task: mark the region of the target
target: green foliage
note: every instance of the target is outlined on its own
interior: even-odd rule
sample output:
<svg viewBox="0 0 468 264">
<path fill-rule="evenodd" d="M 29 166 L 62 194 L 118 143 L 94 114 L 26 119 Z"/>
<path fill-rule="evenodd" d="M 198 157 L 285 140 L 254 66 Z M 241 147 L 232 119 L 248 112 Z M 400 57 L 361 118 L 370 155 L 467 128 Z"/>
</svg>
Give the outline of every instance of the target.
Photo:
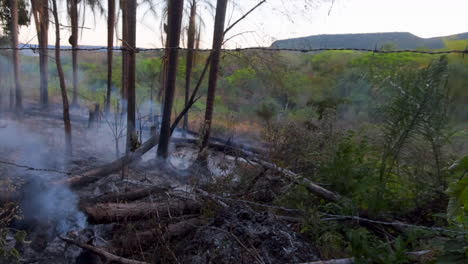
<svg viewBox="0 0 468 264">
<path fill-rule="evenodd" d="M 446 192 L 450 197 L 449 203 L 447 209 L 447 215 L 450 220 L 454 221 L 458 225 L 468 231 L 468 175 L 467 177 L 468 169 L 468 156 L 465 156 L 456 162 L 450 167 L 451 171 L 457 175 L 458 179 L 451 183 L 450 183 L 448 188 Z"/>
<path fill-rule="evenodd" d="M 246 68 L 241 68 L 235 71 L 229 76 L 226 77 L 227 82 L 231 85 L 235 87 L 241 87 L 246 85 L 248 81 L 252 80 L 256 77 L 256 73 L 254 69 L 251 67 L 244 67 Z"/>
<path fill-rule="evenodd" d="M 447 61 L 446 57 L 441 57 L 438 61 L 434 61 L 428 67 L 418 71 L 409 71 L 399 72 L 394 79 L 389 80 L 389 88 L 385 90 L 388 94 L 384 99 L 388 101 L 379 108 L 380 117 L 382 123 L 383 145 L 383 151 L 382 162 L 380 170 L 380 179 L 383 181 L 391 172 L 401 153 L 408 144 L 409 141 L 419 135 L 423 135 L 427 140 L 438 146 L 434 151 L 440 151 L 439 145 L 443 143 L 438 140 L 447 125 L 446 110 L 446 106 L 448 101 L 447 96 L 446 84 L 447 76 Z"/>
<path fill-rule="evenodd" d="M 279 107 L 277 103 L 272 99 L 268 100 L 266 100 L 260 104 L 260 106 L 255 110 L 256 115 L 269 124 L 272 120 L 278 113 Z"/>
<path fill-rule="evenodd" d="M 2 27 L 4 36 L 5 35 L 9 35 L 10 34 L 11 26 L 11 12 L 9 6 L 9 1 L 11 0 L 0 0 L 0 24 L 2 24 L 3 28 Z M 25 0 L 21 0 L 19 1 L 18 2 L 18 24 L 21 26 L 25 26 L 29 25 L 30 22 L 30 18 L 28 12 L 29 2 Z"/>
<path fill-rule="evenodd" d="M 12 220 L 20 218 L 17 205 L 13 203 L 9 203 L 1 206 L 0 209 L 0 261 L 10 261 L 11 263 L 19 261 L 20 254 L 16 248 L 14 243 L 24 243 L 26 236 L 26 232 L 19 230 L 12 229 L 8 227 L 8 226 Z"/>
<path fill-rule="evenodd" d="M 406 253 L 409 249 L 407 247 L 411 241 L 400 236 L 395 239 L 392 243 L 387 243 L 378 239 L 366 229 L 361 228 L 351 230 L 347 233 L 350 243 L 350 249 L 354 258 L 356 263 L 364 263 L 387 264 L 410 263 Z"/>
</svg>

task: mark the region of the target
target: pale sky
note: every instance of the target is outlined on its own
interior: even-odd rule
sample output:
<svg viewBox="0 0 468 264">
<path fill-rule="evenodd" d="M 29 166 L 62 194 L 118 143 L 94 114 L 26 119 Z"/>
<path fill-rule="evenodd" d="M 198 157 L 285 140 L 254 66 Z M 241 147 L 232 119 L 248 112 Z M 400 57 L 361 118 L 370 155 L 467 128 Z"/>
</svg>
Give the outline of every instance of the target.
<svg viewBox="0 0 468 264">
<path fill-rule="evenodd" d="M 226 44 L 227 48 L 258 46 L 270 46 L 273 40 L 322 34 L 359 33 L 386 32 L 409 32 L 424 38 L 468 32 L 468 0 L 333 0 L 279 0 L 268 0 L 266 2 L 235 27 L 226 38 L 243 33 L 233 38 Z M 147 6 L 141 5 L 137 12 L 138 21 L 137 28 L 137 46 L 146 48 L 161 47 L 160 32 L 160 17 L 155 17 L 148 13 L 144 16 Z M 105 16 L 97 17 L 95 25 L 91 12 L 87 11 L 87 19 L 84 26 L 91 28 L 84 31 L 79 43 L 83 45 L 96 45 L 105 46 L 107 42 L 106 28 L 106 20 Z M 227 18 L 231 23 L 261 0 L 233 0 L 229 6 Z M 211 46 L 213 16 L 208 9 L 201 7 L 206 26 L 202 36 L 204 49 Z M 20 32 L 20 42 L 37 43 L 34 22 L 27 28 L 22 28 Z M 62 30 L 62 45 L 68 45 L 69 30 Z M 50 24 L 50 44 L 55 44 L 54 25 Z M 65 14 L 63 10 L 61 14 L 63 18 L 62 24 L 70 24 L 66 20 Z M 105 0 L 103 6 L 108 6 Z M 163 0 L 154 0 L 155 3 Z"/>
</svg>

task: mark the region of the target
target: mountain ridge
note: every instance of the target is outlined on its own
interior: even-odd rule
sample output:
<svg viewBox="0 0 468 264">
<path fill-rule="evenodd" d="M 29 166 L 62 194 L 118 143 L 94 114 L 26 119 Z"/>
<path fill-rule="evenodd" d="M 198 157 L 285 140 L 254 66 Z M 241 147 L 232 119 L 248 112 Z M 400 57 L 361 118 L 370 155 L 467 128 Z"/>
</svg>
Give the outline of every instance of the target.
<svg viewBox="0 0 468 264">
<path fill-rule="evenodd" d="M 336 48 L 351 48 L 374 49 L 380 49 L 388 44 L 393 48 L 400 49 L 418 49 L 420 48 L 435 49 L 445 48 L 444 41 L 446 39 L 461 40 L 468 40 L 468 32 L 445 36 L 426 38 L 422 38 L 408 32 L 381 32 L 379 33 L 363 33 L 341 34 L 325 34 L 279 40 L 273 42 L 270 47 L 275 48 L 302 49 Z"/>
</svg>

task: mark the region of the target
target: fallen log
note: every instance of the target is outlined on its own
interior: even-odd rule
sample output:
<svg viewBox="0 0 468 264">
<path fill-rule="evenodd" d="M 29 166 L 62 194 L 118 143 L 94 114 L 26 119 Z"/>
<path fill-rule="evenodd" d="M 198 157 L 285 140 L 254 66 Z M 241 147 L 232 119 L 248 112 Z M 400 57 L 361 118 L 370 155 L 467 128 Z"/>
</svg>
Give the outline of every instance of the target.
<svg viewBox="0 0 468 264">
<path fill-rule="evenodd" d="M 343 198 L 338 194 L 328 190 L 305 178 L 300 177 L 299 175 L 295 173 L 290 170 L 280 167 L 275 164 L 257 158 L 252 160 L 252 161 L 261 165 L 265 168 L 278 172 L 286 177 L 290 180 L 297 184 L 304 185 L 308 190 L 310 192 L 328 201 L 334 202 L 338 202 Z"/>
<path fill-rule="evenodd" d="M 94 198 L 81 200 L 80 203 L 82 205 L 88 204 L 107 203 L 114 203 L 134 201 L 139 200 L 151 195 L 164 193 L 172 189 L 168 186 L 166 187 L 156 186 L 152 186 L 150 187 L 142 188 L 130 191 L 129 192 L 105 194 Z"/>
<path fill-rule="evenodd" d="M 273 163 L 266 161 L 254 153 L 250 153 L 247 151 L 240 149 L 234 148 L 231 146 L 225 145 L 215 142 L 210 142 L 208 147 L 210 148 L 230 155 L 237 156 L 250 160 L 264 167 L 264 168 L 279 172 L 286 177 L 297 184 L 302 184 L 312 193 L 328 201 L 337 202 L 341 200 L 341 196 L 338 194 L 328 190 L 314 183 L 308 179 L 302 178 L 298 175 L 290 170 L 280 167 Z M 198 140 L 196 139 L 177 138 L 172 141 L 176 144 L 198 144 Z"/>
<path fill-rule="evenodd" d="M 119 171 L 123 166 L 127 165 L 140 158 L 144 154 L 157 144 L 159 140 L 159 134 L 156 134 L 151 137 L 134 152 L 131 152 L 127 155 L 112 162 L 103 166 L 86 171 L 87 172 L 77 173 L 70 177 L 60 182 L 61 183 L 68 184 L 72 188 L 77 188 L 89 184 L 98 180 L 102 177 Z"/>
<path fill-rule="evenodd" d="M 81 209 L 88 217 L 88 222 L 96 224 L 104 224 L 108 223 L 140 220 L 154 218 L 168 217 L 186 214 L 196 213 L 200 212 L 202 206 L 198 202 L 189 200 L 185 201 L 176 200 L 178 201 L 173 201 L 154 203 L 146 202 L 122 204 L 124 203 L 102 203 L 91 205 L 84 205 Z"/>
<path fill-rule="evenodd" d="M 163 227 L 159 228 L 155 228 L 142 232 L 130 233 L 113 240 L 112 243 L 113 247 L 118 249 L 119 254 L 131 254 L 136 251 L 138 252 L 143 251 L 158 243 L 156 242 L 161 240 L 166 241 L 173 239 L 181 238 L 185 236 L 190 232 L 195 229 L 199 226 L 203 224 L 202 220 L 198 218 L 193 218 L 177 223 L 168 225 L 167 228 Z"/>
<path fill-rule="evenodd" d="M 121 257 L 110 253 L 102 249 L 86 244 L 82 243 L 66 237 L 59 237 L 65 242 L 73 244 L 79 247 L 90 251 L 106 259 L 106 263 L 117 262 L 117 263 L 126 264 L 150 264 L 147 262 L 133 260 Z"/>
</svg>

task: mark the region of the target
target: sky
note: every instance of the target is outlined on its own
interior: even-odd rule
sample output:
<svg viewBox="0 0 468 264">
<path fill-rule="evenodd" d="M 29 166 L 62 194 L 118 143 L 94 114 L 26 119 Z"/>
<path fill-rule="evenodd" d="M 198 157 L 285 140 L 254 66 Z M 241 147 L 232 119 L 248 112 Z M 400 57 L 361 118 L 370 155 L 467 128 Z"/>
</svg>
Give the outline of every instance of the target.
<svg viewBox="0 0 468 264">
<path fill-rule="evenodd" d="M 333 0 L 268 0 L 242 21 L 225 37 L 230 40 L 226 43 L 226 48 L 236 48 L 258 46 L 270 46 L 274 40 L 324 34 L 364 33 L 381 32 L 409 32 L 425 38 L 468 32 L 468 0 Z M 148 12 L 148 6 L 142 4 L 137 11 L 137 46 L 144 48 L 162 47 L 160 26 L 161 18 L 160 13 L 155 16 Z M 78 42 L 83 45 L 91 45 L 106 46 L 107 40 L 106 16 L 93 17 L 90 11 L 86 10 L 85 28 Z M 227 13 L 227 25 L 232 23 L 257 4 L 261 0 L 231 0 Z M 211 39 L 214 16 L 213 12 L 206 4 L 200 7 L 205 25 L 202 35 L 202 47 L 208 49 L 211 45 Z M 20 43 L 37 43 L 34 22 L 28 27 L 22 27 L 20 33 Z M 65 28 L 62 32 L 62 45 L 68 45 L 69 30 Z M 65 9 L 62 5 L 60 15 L 63 24 L 68 24 Z M 50 24 L 50 44 L 54 43 L 55 38 L 53 24 Z M 163 0 L 154 0 L 155 3 Z M 107 5 L 106 0 L 102 4 Z"/>
</svg>

